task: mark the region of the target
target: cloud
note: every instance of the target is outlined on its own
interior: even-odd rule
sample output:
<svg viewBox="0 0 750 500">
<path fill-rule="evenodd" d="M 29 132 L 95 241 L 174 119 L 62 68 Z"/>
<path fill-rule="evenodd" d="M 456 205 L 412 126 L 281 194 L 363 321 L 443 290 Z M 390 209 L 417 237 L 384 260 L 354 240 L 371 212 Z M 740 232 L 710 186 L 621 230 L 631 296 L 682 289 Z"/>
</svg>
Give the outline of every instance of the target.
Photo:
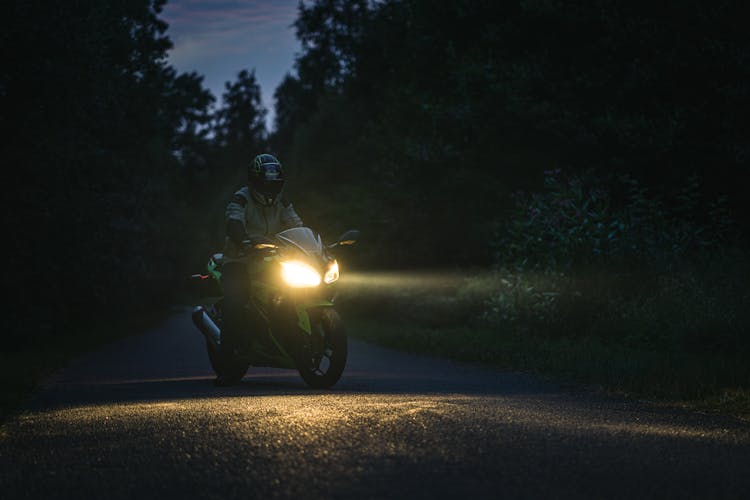
<svg viewBox="0 0 750 500">
<path fill-rule="evenodd" d="M 294 43 L 294 34 L 291 25 L 297 14 L 297 2 L 261 1 L 233 1 L 177 0 L 165 7 L 163 18 L 170 24 L 169 32 L 174 44 L 172 59 L 177 65 L 189 64 L 191 60 L 199 60 L 213 56 L 223 57 L 228 54 L 243 54 L 250 50 L 259 51 L 272 49 L 276 44 L 289 45 Z"/>
<path fill-rule="evenodd" d="M 168 34 L 174 45 L 169 56 L 170 63 L 180 71 L 195 71 L 206 76 L 204 82 L 218 98 L 223 91 L 223 83 L 235 78 L 238 70 L 255 68 L 258 80 L 261 85 L 264 104 L 269 110 L 268 123 L 273 119 L 272 99 L 273 91 L 293 65 L 295 51 L 299 48 L 292 26 L 297 14 L 298 0 L 250 0 L 246 1 L 196 0 L 169 0 L 160 17 L 169 24 Z"/>
</svg>

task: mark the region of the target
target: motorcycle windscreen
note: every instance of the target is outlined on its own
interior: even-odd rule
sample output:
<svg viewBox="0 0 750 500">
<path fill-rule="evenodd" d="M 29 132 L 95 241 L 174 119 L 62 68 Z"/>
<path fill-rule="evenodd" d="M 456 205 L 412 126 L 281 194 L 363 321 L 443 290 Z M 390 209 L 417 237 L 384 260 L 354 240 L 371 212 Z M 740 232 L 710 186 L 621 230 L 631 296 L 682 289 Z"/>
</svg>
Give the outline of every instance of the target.
<svg viewBox="0 0 750 500">
<path fill-rule="evenodd" d="M 275 236 L 279 239 L 298 248 L 308 255 L 322 255 L 323 251 L 323 245 L 319 235 L 316 235 L 310 228 L 304 227 L 296 227 L 280 232 Z"/>
</svg>

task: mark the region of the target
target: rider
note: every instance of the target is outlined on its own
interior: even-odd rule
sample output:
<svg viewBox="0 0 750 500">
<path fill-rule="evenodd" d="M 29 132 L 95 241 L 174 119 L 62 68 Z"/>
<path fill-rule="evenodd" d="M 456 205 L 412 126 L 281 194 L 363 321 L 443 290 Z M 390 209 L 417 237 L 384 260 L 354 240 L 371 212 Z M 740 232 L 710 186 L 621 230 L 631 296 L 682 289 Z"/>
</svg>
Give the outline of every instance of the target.
<svg viewBox="0 0 750 500">
<path fill-rule="evenodd" d="M 241 342 L 246 325 L 245 306 L 249 298 L 249 270 L 246 261 L 238 258 L 251 252 L 255 244 L 264 242 L 277 233 L 286 229 L 303 226 L 303 223 L 291 204 L 282 193 L 285 182 L 285 176 L 280 162 L 275 156 L 265 153 L 256 156 L 248 166 L 248 176 L 247 185 L 235 192 L 225 211 L 226 229 L 226 240 L 224 252 L 228 262 L 222 267 L 222 282 L 224 290 L 224 318 L 222 332 L 222 350 L 237 349 Z M 217 385 L 222 385 L 226 382 L 219 377 L 215 380 Z"/>
</svg>

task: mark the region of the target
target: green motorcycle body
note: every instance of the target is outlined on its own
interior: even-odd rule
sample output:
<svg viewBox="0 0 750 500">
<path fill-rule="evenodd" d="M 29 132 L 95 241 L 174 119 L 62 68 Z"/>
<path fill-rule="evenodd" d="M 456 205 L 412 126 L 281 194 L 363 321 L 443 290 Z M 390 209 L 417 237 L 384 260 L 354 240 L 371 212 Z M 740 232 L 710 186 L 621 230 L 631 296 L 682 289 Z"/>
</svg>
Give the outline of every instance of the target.
<svg viewBox="0 0 750 500">
<path fill-rule="evenodd" d="M 297 369 L 307 384 L 313 387 L 329 387 L 337 382 L 345 366 L 347 354 L 347 342 L 341 321 L 334 307 L 338 274 L 338 264 L 331 253 L 339 244 L 352 244 L 351 231 L 331 246 L 324 246 L 319 237 L 308 228 L 295 228 L 276 234 L 273 244 L 258 245 L 244 256 L 229 260 L 221 254 L 216 254 L 209 259 L 206 275 L 195 275 L 202 281 L 208 281 L 210 292 L 205 294 L 200 307 L 194 312 L 193 321 L 205 336 L 210 361 L 217 375 L 240 380 L 249 366 Z M 223 295 L 222 280 L 222 267 L 238 260 L 247 268 L 250 285 L 250 298 L 245 307 L 247 331 L 239 346 L 230 353 L 222 351 L 221 335 Z"/>
</svg>

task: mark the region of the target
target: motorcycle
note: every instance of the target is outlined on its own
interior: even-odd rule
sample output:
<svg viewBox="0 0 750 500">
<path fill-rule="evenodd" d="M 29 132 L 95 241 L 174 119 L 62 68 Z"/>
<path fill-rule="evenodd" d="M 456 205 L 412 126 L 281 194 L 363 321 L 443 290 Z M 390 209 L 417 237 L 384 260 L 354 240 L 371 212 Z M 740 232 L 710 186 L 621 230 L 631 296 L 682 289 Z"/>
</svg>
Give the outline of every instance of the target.
<svg viewBox="0 0 750 500">
<path fill-rule="evenodd" d="M 334 243 L 326 246 L 322 242 L 320 236 L 307 227 L 297 227 L 280 232 L 267 242 L 254 245 L 241 259 L 251 270 L 249 300 L 245 306 L 246 334 L 236 348 L 222 350 L 223 295 L 222 280 L 222 267 L 232 262 L 222 254 L 214 254 L 208 261 L 206 274 L 198 274 L 190 277 L 201 285 L 203 298 L 192 314 L 193 323 L 205 337 L 209 361 L 217 375 L 231 382 L 238 382 L 246 373 L 249 366 L 296 369 L 307 385 L 314 388 L 329 388 L 339 380 L 345 367 L 347 358 L 347 339 L 342 322 L 335 308 L 336 286 L 340 271 L 335 255 L 340 247 L 355 244 L 360 232 L 353 230 L 347 231 Z"/>
</svg>

